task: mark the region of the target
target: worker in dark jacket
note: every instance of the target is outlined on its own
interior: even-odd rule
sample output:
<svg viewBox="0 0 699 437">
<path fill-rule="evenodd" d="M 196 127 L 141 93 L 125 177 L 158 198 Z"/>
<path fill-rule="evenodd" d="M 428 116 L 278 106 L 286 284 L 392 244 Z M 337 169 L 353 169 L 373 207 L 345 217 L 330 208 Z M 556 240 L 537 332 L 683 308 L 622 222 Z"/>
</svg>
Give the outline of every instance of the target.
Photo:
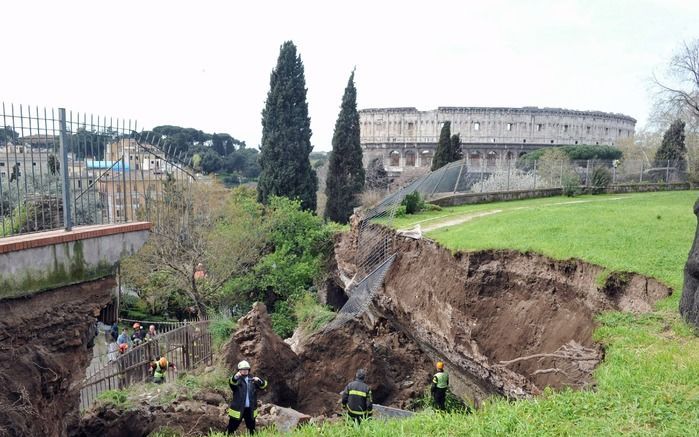
<svg viewBox="0 0 699 437">
<path fill-rule="evenodd" d="M 244 360 L 238 363 L 238 372 L 229 378 L 229 385 L 233 393 L 233 398 L 228 409 L 229 421 L 227 429 L 227 434 L 233 434 L 237 429 L 243 419 L 250 434 L 254 434 L 255 430 L 255 424 L 257 401 L 256 393 L 258 389 L 265 389 L 268 385 L 266 380 L 250 374 L 250 364 Z"/>
<path fill-rule="evenodd" d="M 356 373 L 355 380 L 346 386 L 342 393 L 342 404 L 347 410 L 349 417 L 353 419 L 356 423 L 360 423 L 362 419 L 369 418 L 372 414 L 372 396 L 370 388 L 364 381 L 366 374 L 365 370 L 360 368 Z"/>
<path fill-rule="evenodd" d="M 440 361 L 436 363 L 437 372 L 433 377 L 431 391 L 434 401 L 436 409 L 444 411 L 445 409 L 446 393 L 448 388 L 449 382 L 448 374 L 444 370 L 444 363 Z"/>
</svg>

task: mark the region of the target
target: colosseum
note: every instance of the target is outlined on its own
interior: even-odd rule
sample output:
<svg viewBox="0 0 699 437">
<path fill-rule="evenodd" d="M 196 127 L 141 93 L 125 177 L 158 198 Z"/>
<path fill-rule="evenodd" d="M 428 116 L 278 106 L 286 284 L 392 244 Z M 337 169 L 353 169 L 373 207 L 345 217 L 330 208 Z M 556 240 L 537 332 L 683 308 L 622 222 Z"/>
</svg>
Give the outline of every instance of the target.
<svg viewBox="0 0 699 437">
<path fill-rule="evenodd" d="M 360 142 L 364 153 L 364 166 L 376 158 L 381 159 L 387 171 L 397 174 L 407 168 L 429 166 L 434 154 L 443 122 L 451 121 L 451 133 L 460 135 L 464 157 L 475 167 L 480 163 L 519 157 L 528 151 L 552 146 L 584 144 L 613 146 L 621 139 L 634 136 L 636 119 L 622 114 L 550 108 L 526 107 L 521 108 L 441 107 L 435 110 L 421 111 L 411 107 L 363 109 L 359 111 L 361 132 Z"/>
</svg>

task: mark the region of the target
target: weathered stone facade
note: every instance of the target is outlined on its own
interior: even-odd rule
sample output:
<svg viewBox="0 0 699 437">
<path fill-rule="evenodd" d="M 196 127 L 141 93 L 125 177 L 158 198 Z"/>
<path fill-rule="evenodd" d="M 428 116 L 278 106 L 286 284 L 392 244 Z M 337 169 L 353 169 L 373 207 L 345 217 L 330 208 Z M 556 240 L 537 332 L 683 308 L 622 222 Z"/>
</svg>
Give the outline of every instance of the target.
<svg viewBox="0 0 699 437">
<path fill-rule="evenodd" d="M 615 146 L 618 140 L 634 136 L 636 119 L 625 115 L 593 111 L 582 111 L 553 108 L 526 107 L 520 108 L 450 107 L 442 107 L 429 111 L 418 111 L 415 107 L 401 108 L 360 109 L 361 143 L 364 153 L 365 166 L 374 158 L 381 158 L 386 169 L 393 172 L 400 172 L 407 167 L 430 166 L 443 122 L 450 121 L 452 134 L 460 134 L 464 156 L 476 166 L 482 159 L 491 160 L 515 158 L 528 151 L 550 146 L 585 144 Z"/>
</svg>

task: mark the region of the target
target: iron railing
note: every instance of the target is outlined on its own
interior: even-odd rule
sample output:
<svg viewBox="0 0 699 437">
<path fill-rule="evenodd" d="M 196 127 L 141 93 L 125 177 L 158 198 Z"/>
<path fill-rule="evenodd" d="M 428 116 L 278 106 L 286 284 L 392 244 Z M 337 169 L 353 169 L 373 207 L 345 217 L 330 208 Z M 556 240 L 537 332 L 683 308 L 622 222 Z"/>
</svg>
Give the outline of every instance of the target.
<svg viewBox="0 0 699 437">
<path fill-rule="evenodd" d="M 101 117 L 59 109 L 41 109 L 37 107 L 8 105 L 3 103 L 0 111 L 0 237 L 58 229 L 70 230 L 73 226 L 120 223 L 143 220 L 152 221 L 157 220 L 157 209 L 163 196 L 164 186 L 173 181 L 193 182 L 194 178 L 186 163 L 161 148 L 162 139 L 139 131 L 135 121 Z"/>
<path fill-rule="evenodd" d="M 137 383 L 147 381 L 151 379 L 150 363 L 164 356 L 180 370 L 190 370 L 203 363 L 212 364 L 213 355 L 212 338 L 209 328 L 209 320 L 185 323 L 142 344 L 129 349 L 124 354 L 118 354 L 104 366 L 87 374 L 80 388 L 82 409 L 87 408 L 94 403 L 102 392 L 109 390 L 120 390 Z M 166 379 L 170 379 L 175 377 L 174 369 L 168 367 Z"/>
</svg>

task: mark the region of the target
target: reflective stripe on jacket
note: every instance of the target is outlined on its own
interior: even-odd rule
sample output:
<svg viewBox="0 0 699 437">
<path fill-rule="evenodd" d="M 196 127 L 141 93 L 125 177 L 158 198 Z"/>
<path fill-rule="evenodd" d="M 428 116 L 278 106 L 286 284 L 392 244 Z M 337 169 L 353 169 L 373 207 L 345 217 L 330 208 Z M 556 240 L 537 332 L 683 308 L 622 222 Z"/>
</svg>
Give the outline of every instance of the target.
<svg viewBox="0 0 699 437">
<path fill-rule="evenodd" d="M 432 381 L 436 388 L 443 389 L 444 389 L 448 388 L 449 382 L 448 374 L 447 373 L 442 371 L 435 374 Z"/>
<path fill-rule="evenodd" d="M 371 391 L 368 385 L 361 381 L 355 380 L 346 386 L 342 393 L 342 403 L 347 409 L 350 414 L 361 416 L 367 416 L 372 414 L 372 410 L 373 408 Z"/>
<path fill-rule="evenodd" d="M 257 408 L 257 389 L 264 389 L 268 386 L 268 382 L 260 377 L 260 382 L 255 382 L 252 380 L 253 376 L 249 375 L 246 377 L 241 376 L 238 380 L 233 375 L 229 379 L 229 385 L 233 393 L 233 398 L 227 411 L 228 415 L 235 419 L 240 419 L 245 406 L 246 395 L 248 390 L 248 383 L 253 385 L 250 395 L 249 404 L 253 411 L 253 417 L 257 416 L 256 406 Z"/>
</svg>

